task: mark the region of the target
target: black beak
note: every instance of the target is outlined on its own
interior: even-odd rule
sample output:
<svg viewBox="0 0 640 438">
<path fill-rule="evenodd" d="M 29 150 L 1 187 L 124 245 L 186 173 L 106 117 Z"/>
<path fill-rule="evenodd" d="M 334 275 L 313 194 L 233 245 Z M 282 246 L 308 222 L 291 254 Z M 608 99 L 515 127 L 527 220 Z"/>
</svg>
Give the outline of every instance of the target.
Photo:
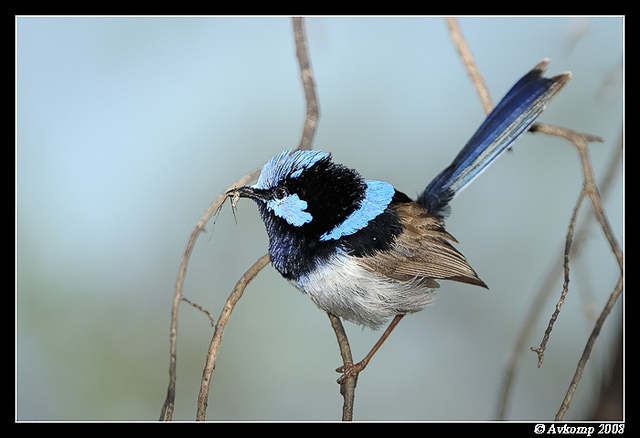
<svg viewBox="0 0 640 438">
<path fill-rule="evenodd" d="M 259 189 L 247 186 L 240 187 L 230 190 L 225 194 L 233 200 L 239 198 L 247 198 L 265 201 L 269 200 L 271 195 L 271 191 L 267 190 Z"/>
</svg>

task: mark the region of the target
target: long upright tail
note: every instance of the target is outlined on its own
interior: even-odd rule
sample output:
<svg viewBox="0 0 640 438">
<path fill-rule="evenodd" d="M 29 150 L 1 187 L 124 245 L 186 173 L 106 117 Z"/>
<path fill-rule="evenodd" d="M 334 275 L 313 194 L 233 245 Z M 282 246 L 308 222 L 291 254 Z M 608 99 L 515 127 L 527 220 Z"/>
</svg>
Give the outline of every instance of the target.
<svg viewBox="0 0 640 438">
<path fill-rule="evenodd" d="M 443 219 L 448 213 L 448 205 L 451 200 L 494 161 L 517 137 L 528 129 L 544 109 L 546 105 L 563 87 L 571 77 L 571 73 L 565 73 L 549 78 L 543 76 L 550 59 L 544 59 L 516 83 L 493 110 L 448 167 L 432 180 L 417 200 L 432 214 Z"/>
</svg>

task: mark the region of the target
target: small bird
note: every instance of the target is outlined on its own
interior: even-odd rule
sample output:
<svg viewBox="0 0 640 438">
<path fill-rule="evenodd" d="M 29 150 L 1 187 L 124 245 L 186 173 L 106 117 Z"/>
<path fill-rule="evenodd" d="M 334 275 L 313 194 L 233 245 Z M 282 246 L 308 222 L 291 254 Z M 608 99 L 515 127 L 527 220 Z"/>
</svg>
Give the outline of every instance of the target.
<svg viewBox="0 0 640 438">
<path fill-rule="evenodd" d="M 255 185 L 236 188 L 226 193 L 231 198 L 250 198 L 256 202 L 269 238 L 269 252 L 272 264 L 281 275 L 309 297 L 322 310 L 362 326 L 377 329 L 393 318 L 383 335 L 365 358 L 357 364 L 342 366 L 336 370 L 343 373 L 338 383 L 361 372 L 404 315 L 422 310 L 432 299 L 440 280 L 450 280 L 487 287 L 453 244 L 458 241 L 445 230 L 443 221 L 449 213 L 449 202 L 529 128 L 548 103 L 571 78 L 570 72 L 547 78 L 543 75 L 550 60 L 545 59 L 519 80 L 493 110 L 448 167 L 435 177 L 415 201 L 386 182 L 366 180 L 355 170 L 333 162 L 330 154 L 315 150 L 284 151 L 265 164 Z"/>
</svg>

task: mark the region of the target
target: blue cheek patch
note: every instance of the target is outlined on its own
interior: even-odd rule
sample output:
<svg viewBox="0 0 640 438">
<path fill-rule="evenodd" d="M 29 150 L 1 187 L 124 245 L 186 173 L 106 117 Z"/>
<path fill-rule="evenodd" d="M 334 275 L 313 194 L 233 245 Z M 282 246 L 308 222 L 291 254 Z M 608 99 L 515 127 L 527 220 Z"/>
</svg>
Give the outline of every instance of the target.
<svg viewBox="0 0 640 438">
<path fill-rule="evenodd" d="M 311 214 L 305 211 L 308 205 L 306 201 L 300 199 L 297 194 L 291 194 L 281 199 L 270 199 L 266 204 L 268 209 L 270 209 L 275 215 L 284 219 L 290 224 L 297 227 L 304 225 L 306 223 L 311 222 L 313 218 Z"/>
<path fill-rule="evenodd" d="M 364 198 L 361 202 L 360 207 L 349 215 L 343 222 L 335 227 L 329 232 L 323 234 L 320 238 L 321 241 L 336 240 L 343 236 L 347 236 L 355 233 L 360 229 L 365 227 L 370 221 L 385 211 L 395 193 L 395 189 L 389 184 L 385 182 L 366 180 L 367 187 Z"/>
</svg>

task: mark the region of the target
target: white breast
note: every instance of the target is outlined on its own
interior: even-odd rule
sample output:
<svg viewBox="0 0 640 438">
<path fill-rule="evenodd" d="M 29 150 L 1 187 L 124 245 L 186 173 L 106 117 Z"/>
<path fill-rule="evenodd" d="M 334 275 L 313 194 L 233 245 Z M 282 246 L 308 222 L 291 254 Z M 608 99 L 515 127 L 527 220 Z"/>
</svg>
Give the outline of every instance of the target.
<svg viewBox="0 0 640 438">
<path fill-rule="evenodd" d="M 319 308 L 354 323 L 377 329 L 389 318 L 399 314 L 413 313 L 421 310 L 432 301 L 434 289 L 421 286 L 418 281 L 397 281 L 378 275 L 362 266 L 355 257 L 349 257 L 344 251 L 338 251 L 328 262 L 324 263 L 312 272 L 300 278 L 294 285 L 308 295 Z"/>
</svg>

